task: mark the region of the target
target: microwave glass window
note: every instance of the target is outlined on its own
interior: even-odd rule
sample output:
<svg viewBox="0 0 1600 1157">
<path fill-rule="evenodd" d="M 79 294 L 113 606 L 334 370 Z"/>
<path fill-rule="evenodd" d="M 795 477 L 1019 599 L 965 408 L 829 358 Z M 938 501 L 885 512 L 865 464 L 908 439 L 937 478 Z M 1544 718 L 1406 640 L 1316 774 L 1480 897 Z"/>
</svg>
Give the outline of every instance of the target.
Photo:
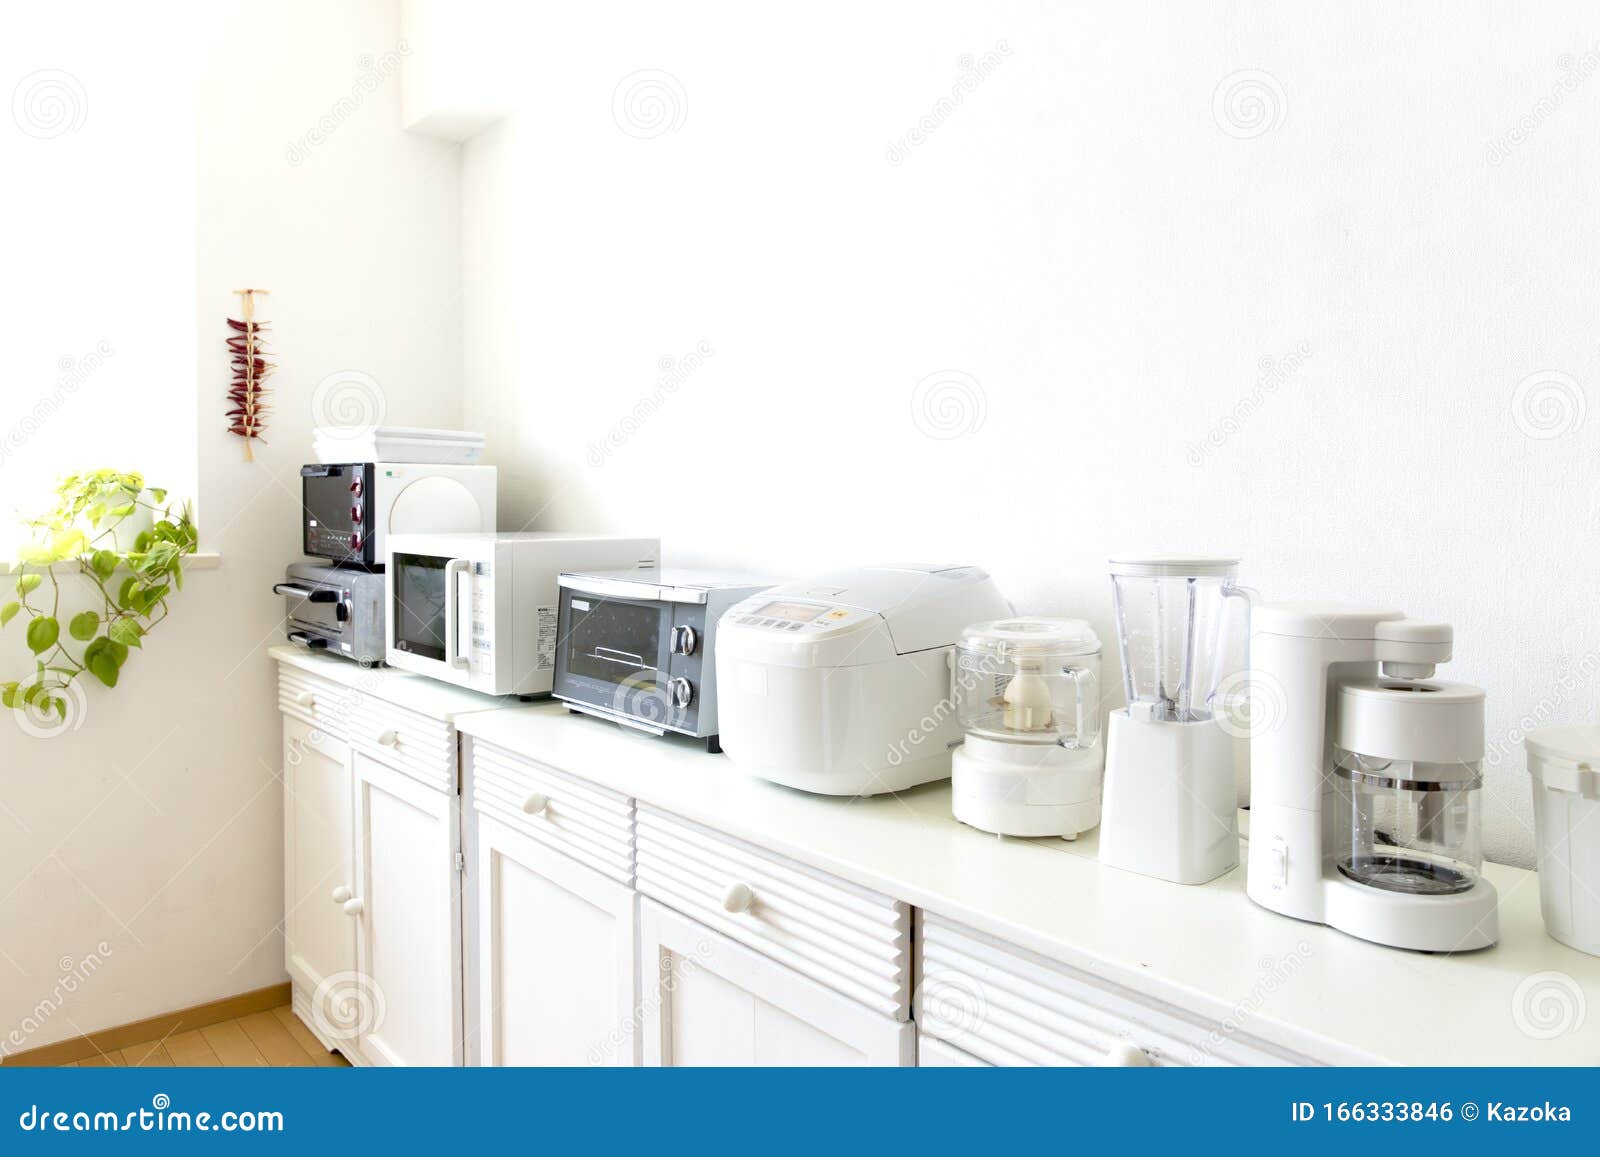
<svg viewBox="0 0 1600 1157">
<path fill-rule="evenodd" d="M 445 660 L 445 572 L 447 558 L 396 553 L 393 566 L 394 612 L 394 636 L 398 649 L 440 661 Z"/>
<path fill-rule="evenodd" d="M 793 602 L 775 601 L 766 604 L 754 613 L 759 616 L 793 622 L 808 622 L 818 617 L 828 609 L 826 606 Z"/>
<path fill-rule="evenodd" d="M 600 599 L 570 601 L 568 635 L 565 641 L 567 669 L 574 675 L 613 684 L 635 686 L 657 682 L 661 614 L 659 605 L 645 605 Z M 588 610 L 579 609 L 577 602 L 588 602 Z"/>
</svg>

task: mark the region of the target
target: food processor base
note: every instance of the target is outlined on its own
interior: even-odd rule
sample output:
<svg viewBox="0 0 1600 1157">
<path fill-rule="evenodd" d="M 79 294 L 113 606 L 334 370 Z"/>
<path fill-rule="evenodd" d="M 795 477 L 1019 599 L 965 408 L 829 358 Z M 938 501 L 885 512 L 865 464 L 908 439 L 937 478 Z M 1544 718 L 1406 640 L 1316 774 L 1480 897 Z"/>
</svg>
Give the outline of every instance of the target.
<svg viewBox="0 0 1600 1157">
<path fill-rule="evenodd" d="M 1100 818 L 1101 753 L 1098 746 L 1071 750 L 1058 744 L 1036 745 L 1000 742 L 970 735 L 952 754 L 952 809 L 956 819 L 982 831 L 1009 836 L 1074 838 L 1098 825 Z"/>
</svg>

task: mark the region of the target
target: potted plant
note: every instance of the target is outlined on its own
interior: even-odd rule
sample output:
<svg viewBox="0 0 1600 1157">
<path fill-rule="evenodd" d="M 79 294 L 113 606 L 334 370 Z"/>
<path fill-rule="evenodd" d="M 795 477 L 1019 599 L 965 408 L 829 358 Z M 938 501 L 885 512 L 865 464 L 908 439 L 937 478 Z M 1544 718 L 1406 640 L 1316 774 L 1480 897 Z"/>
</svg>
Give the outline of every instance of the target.
<svg viewBox="0 0 1600 1157">
<path fill-rule="evenodd" d="M 66 719 L 68 688 L 86 672 L 108 687 L 116 687 L 122 668 L 147 633 L 169 613 L 169 597 L 183 586 L 182 558 L 197 550 L 198 534 L 187 505 L 174 512 L 163 489 L 146 488 L 142 474 L 102 470 L 66 477 L 56 489 L 56 507 L 30 522 L 31 541 L 19 550 L 14 599 L 0 606 L 0 628 L 19 619 L 36 668 L 27 678 L 0 683 L 0 701 L 8 708 L 26 707 L 38 714 Z M 91 585 L 91 606 L 63 620 L 63 570 L 74 571 Z"/>
</svg>

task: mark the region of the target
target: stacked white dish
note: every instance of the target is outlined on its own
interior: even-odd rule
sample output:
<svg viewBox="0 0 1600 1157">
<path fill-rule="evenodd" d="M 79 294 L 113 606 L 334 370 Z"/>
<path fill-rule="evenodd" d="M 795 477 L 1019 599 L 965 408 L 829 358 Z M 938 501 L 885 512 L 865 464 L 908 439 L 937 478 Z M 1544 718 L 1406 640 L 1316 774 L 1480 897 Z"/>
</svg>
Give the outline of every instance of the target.
<svg viewBox="0 0 1600 1157">
<path fill-rule="evenodd" d="M 1538 872 L 1543 920 L 1551 937 L 1583 952 L 1600 956 L 1600 724 L 1542 727 L 1525 739 L 1532 782 Z"/>
<path fill-rule="evenodd" d="M 313 430 L 313 452 L 318 462 L 324 464 L 375 461 L 398 463 L 418 463 L 440 465 L 470 465 L 479 462 L 485 445 L 485 435 L 481 433 L 439 429 L 381 426 L 319 426 Z"/>
</svg>

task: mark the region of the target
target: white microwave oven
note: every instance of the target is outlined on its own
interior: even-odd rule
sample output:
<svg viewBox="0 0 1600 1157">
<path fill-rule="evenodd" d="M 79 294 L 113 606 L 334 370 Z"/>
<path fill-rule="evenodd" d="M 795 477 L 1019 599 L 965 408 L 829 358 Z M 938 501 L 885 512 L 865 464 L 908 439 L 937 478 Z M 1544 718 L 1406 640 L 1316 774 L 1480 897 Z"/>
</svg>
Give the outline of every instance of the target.
<svg viewBox="0 0 1600 1157">
<path fill-rule="evenodd" d="M 564 571 L 654 568 L 659 558 L 659 539 L 559 532 L 502 533 L 390 534 L 387 540 L 385 583 L 387 600 L 386 659 L 389 665 L 486 694 L 534 696 L 551 693 L 558 642 L 559 575 Z"/>
</svg>

